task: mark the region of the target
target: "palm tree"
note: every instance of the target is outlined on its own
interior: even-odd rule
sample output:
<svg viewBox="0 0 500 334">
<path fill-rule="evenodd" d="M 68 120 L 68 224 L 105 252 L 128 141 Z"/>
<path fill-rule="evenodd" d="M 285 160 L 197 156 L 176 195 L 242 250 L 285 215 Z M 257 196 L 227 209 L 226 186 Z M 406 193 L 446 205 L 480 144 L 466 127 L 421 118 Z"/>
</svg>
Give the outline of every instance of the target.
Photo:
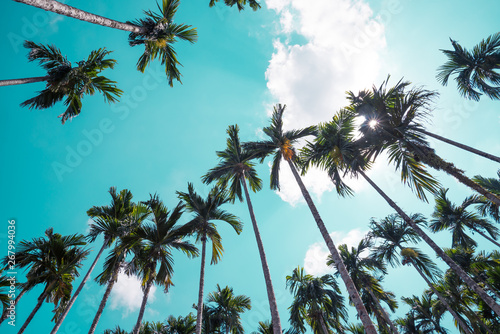
<svg viewBox="0 0 500 334">
<path fill-rule="evenodd" d="M 178 196 L 185 203 L 187 212 L 193 212 L 195 216 L 190 222 L 185 225 L 196 234 L 197 241 L 201 241 L 202 245 L 200 278 L 199 289 L 196 324 L 196 334 L 201 334 L 202 327 L 203 303 L 206 247 L 207 237 L 212 243 L 212 255 L 211 264 L 216 264 L 220 259 L 224 250 L 221 243 L 221 237 L 212 221 L 217 220 L 228 223 L 239 235 L 242 230 L 242 224 L 236 216 L 220 208 L 220 206 L 230 201 L 230 199 L 225 189 L 217 187 L 212 188 L 205 200 L 194 191 L 194 187 L 192 183 L 188 183 L 188 193 L 177 192 Z"/>
<path fill-rule="evenodd" d="M 478 202 L 478 196 L 469 196 L 459 206 L 455 206 L 447 197 L 448 189 L 441 189 L 435 197 L 435 208 L 432 215 L 434 218 L 429 226 L 432 232 L 438 232 L 446 229 L 452 231 L 452 247 L 460 246 L 465 248 L 477 246 L 477 242 L 465 233 L 465 227 L 479 234 L 500 248 L 500 244 L 496 240 L 499 235 L 498 229 L 492 224 L 475 213 L 467 211 L 468 207 Z"/>
<path fill-rule="evenodd" d="M 416 322 L 416 329 L 425 332 L 446 334 L 449 332 L 440 325 L 443 313 L 439 308 L 435 307 L 436 300 L 432 299 L 431 295 L 424 293 L 421 298 L 415 295 L 409 298 L 407 297 L 402 297 L 402 299 L 405 303 L 411 307 L 411 311 L 413 314 L 414 321 Z"/>
<path fill-rule="evenodd" d="M 190 313 L 185 317 L 180 316 L 176 318 L 171 315 L 167 318 L 166 322 L 164 325 L 164 334 L 194 334 L 196 330 L 196 318 Z"/>
<path fill-rule="evenodd" d="M 370 230 L 369 235 L 382 241 L 373 249 L 373 256 L 383 260 L 394 267 L 400 265 L 410 265 L 416 270 L 439 300 L 446 309 L 452 315 L 459 327 L 464 333 L 471 334 L 468 326 L 457 313 L 447 300 L 439 291 L 434 283 L 441 274 L 439 269 L 426 254 L 422 253 L 419 249 L 406 245 L 409 243 L 417 243 L 420 239 L 419 235 L 398 215 L 392 214 L 377 222 L 374 218 L 370 222 Z M 417 224 L 425 224 L 425 218 L 420 214 L 415 214 L 410 217 Z"/>
<path fill-rule="evenodd" d="M 228 286 L 221 289 L 217 283 L 216 291 L 210 293 L 207 299 L 207 303 L 215 303 L 211 305 L 212 311 L 217 318 L 221 319 L 222 327 L 226 334 L 232 333 L 233 334 L 242 334 L 244 331 L 240 319 L 240 314 L 251 309 L 251 302 L 250 298 L 244 295 L 235 295 L 232 288 Z"/>
<path fill-rule="evenodd" d="M 54 233 L 52 227 L 45 231 L 45 238 L 36 238 L 31 241 L 20 241 L 16 254 L 16 265 L 20 268 L 30 268 L 27 277 L 37 277 L 38 282 L 43 282 L 45 286 L 41 295 L 39 296 L 37 304 L 17 334 L 22 334 L 30 322 L 45 300 L 53 302 L 56 307 L 59 303 L 63 303 L 70 299 L 72 288 L 72 283 L 78 274 L 81 263 L 88 255 L 89 251 L 80 247 L 86 244 L 83 235 L 77 234 L 66 236 Z"/>
<path fill-rule="evenodd" d="M 173 21 L 180 2 L 179 0 L 162 0 L 162 3 L 158 5 L 159 13 L 155 13 L 149 10 L 144 12 L 147 17 L 130 22 L 123 23 L 100 16 L 89 13 L 53 0 L 15 0 L 15 1 L 84 21 L 108 27 L 130 32 L 129 39 L 129 46 L 144 45 L 145 49 L 137 63 L 137 69 L 142 73 L 152 60 L 159 58 L 161 62 L 165 67 L 166 76 L 170 86 L 173 86 L 174 79 L 180 82 L 180 73 L 177 66 L 181 65 L 177 59 L 176 53 L 172 46 L 178 39 L 187 41 L 194 43 L 197 39 L 197 35 L 196 28 L 192 28 L 190 25 L 174 23 Z"/>
<path fill-rule="evenodd" d="M 368 333 L 375 333 L 375 329 L 368 315 L 357 290 L 356 289 L 343 264 L 339 254 L 330 235 L 323 222 L 316 207 L 297 170 L 296 166 L 298 162 L 298 158 L 293 145 L 300 139 L 307 136 L 315 134 L 315 127 L 311 126 L 303 129 L 286 131 L 283 130 L 283 114 L 286 107 L 279 104 L 274 109 L 270 126 L 264 128 L 263 131 L 269 138 L 265 141 L 244 143 L 244 147 L 251 151 L 254 156 L 261 159 L 261 164 L 268 155 L 273 155 L 273 164 L 270 179 L 270 185 L 273 190 L 279 189 L 279 173 L 281 160 L 283 159 L 287 162 L 319 229 L 321 234 L 325 241 L 332 257 L 338 267 L 343 281 L 361 319 Z"/>
<path fill-rule="evenodd" d="M 46 82 L 46 88 L 36 96 L 23 102 L 20 106 L 27 106 L 31 109 L 46 109 L 65 98 L 64 103 L 67 107 L 66 111 L 59 116 L 63 124 L 68 120 L 79 115 L 82 107 L 82 97 L 87 94 L 92 96 L 97 91 L 103 94 L 105 102 L 117 102 L 119 97 L 124 92 L 116 87 L 115 82 L 103 76 L 98 75 L 101 71 L 107 68 L 113 68 L 117 60 L 104 58 L 112 52 L 108 51 L 104 48 L 92 51 L 87 60 L 80 61 L 76 67 L 72 67 L 72 64 L 62 55 L 60 50 L 52 45 L 48 45 L 38 44 L 31 41 L 25 41 L 24 46 L 30 50 L 28 57 L 29 61 L 33 61 L 38 60 L 40 66 L 47 70 L 47 76 L 12 80 L 0 80 L 0 86 L 21 84 L 44 81 Z"/>
<path fill-rule="evenodd" d="M 496 70 L 500 69 L 500 33 L 496 33 L 483 40 L 470 51 L 463 47 L 456 41 L 450 38 L 454 50 L 441 50 L 448 58 L 447 62 L 438 68 L 437 80 L 444 86 L 446 86 L 450 77 L 456 74 L 457 87 L 460 94 L 466 98 L 478 101 L 483 93 L 492 99 L 500 99 L 500 75 Z"/>
<path fill-rule="evenodd" d="M 325 169 L 336 187 L 339 193 L 345 195 L 351 192 L 347 185 L 342 181 L 342 176 L 349 173 L 353 176 L 361 175 L 377 192 L 401 217 L 436 253 L 466 283 L 496 314 L 500 317 L 500 306 L 477 284 L 414 222 L 383 190 L 367 176 L 364 170 L 368 165 L 361 149 L 364 145 L 364 138 L 360 142 L 353 139 L 352 113 L 342 110 L 338 115 L 334 116 L 333 121 L 325 126 L 320 125 L 317 137 L 313 143 L 309 143 L 302 151 L 303 155 L 303 171 L 305 172 L 310 165 L 317 165 Z M 426 188 L 433 189 L 437 183 L 431 178 L 427 178 L 426 173 L 415 177 L 416 173 L 402 173 L 407 179 L 409 176 L 418 193 Z M 403 170 L 409 171 L 408 164 L 402 163 Z"/>
<path fill-rule="evenodd" d="M 263 270 L 266 286 L 272 320 L 274 334 L 281 334 L 282 332 L 278 309 L 265 252 L 256 220 L 247 185 L 247 180 L 252 191 L 256 192 L 262 188 L 262 181 L 257 175 L 254 165 L 251 160 L 255 158 L 252 153 L 241 147 L 238 133 L 239 129 L 237 125 L 228 126 L 227 132 L 229 136 L 226 150 L 216 152 L 220 160 L 218 165 L 207 172 L 202 178 L 204 183 L 210 183 L 216 181 L 218 186 L 224 187 L 229 184 L 229 195 L 233 202 L 237 198 L 243 202 L 242 189 L 243 188 L 258 248 Z"/>
<path fill-rule="evenodd" d="M 290 307 L 290 323 L 294 332 L 305 333 L 306 329 L 304 325 L 304 320 L 308 323 L 315 334 L 327 334 L 331 332 L 330 328 L 342 332 L 344 327 L 340 322 L 346 320 L 347 314 L 343 299 L 341 295 L 339 287 L 333 276 L 328 274 L 320 277 L 315 277 L 304 273 L 304 268 L 298 267 L 293 270 L 292 275 L 286 276 L 286 284 L 295 298 Z"/>
<path fill-rule="evenodd" d="M 128 332 L 120 328 L 120 326 L 116 326 L 116 328 L 114 329 L 108 329 L 103 332 L 103 334 L 129 334 Z"/>
<path fill-rule="evenodd" d="M 243 10 L 245 5 L 247 4 L 247 0 L 224 0 L 224 2 L 227 6 L 231 7 L 235 5 L 236 5 L 239 11 Z M 248 5 L 255 11 L 261 8 L 261 5 L 255 0 L 248 0 Z M 218 0 L 210 0 L 209 7 L 211 7 L 215 6 L 215 3 L 220 1 Z"/>
<path fill-rule="evenodd" d="M 145 203 L 152 213 L 151 223 L 144 223 L 140 226 L 128 237 L 123 239 L 128 239 L 127 243 L 131 245 L 134 255 L 129 264 L 128 263 L 125 271 L 127 275 L 137 275 L 141 277 L 144 294 L 137 322 L 133 330 L 133 334 L 138 334 L 147 302 L 150 290 L 152 285 L 156 284 L 163 287 L 166 293 L 172 284 L 173 266 L 172 249 L 180 250 L 190 257 L 197 256 L 198 252 L 197 248 L 189 242 L 182 240 L 192 232 L 188 226 L 175 226 L 182 214 L 184 206 L 180 203 L 170 212 L 157 195 L 151 195 L 151 198 Z"/>
<path fill-rule="evenodd" d="M 489 191 L 500 197 L 500 170 L 497 172 L 498 178 L 486 178 L 478 175 L 473 178 L 473 181 L 477 183 Z M 500 223 L 500 212 L 499 207 L 500 206 L 485 198 L 481 198 L 478 209 L 482 215 L 488 215 L 493 218 L 496 222 Z"/>
</svg>

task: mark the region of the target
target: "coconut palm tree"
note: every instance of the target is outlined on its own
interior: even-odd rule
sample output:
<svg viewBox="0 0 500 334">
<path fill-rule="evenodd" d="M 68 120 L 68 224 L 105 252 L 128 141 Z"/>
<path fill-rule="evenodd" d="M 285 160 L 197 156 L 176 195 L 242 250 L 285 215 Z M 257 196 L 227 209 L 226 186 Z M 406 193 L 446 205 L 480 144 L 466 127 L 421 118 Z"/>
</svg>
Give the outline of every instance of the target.
<svg viewBox="0 0 500 334">
<path fill-rule="evenodd" d="M 196 319 L 191 312 L 185 317 L 180 316 L 176 318 L 171 315 L 166 319 L 166 323 L 164 325 L 164 334 L 191 334 L 195 333 L 196 329 Z"/>
<path fill-rule="evenodd" d="M 303 268 L 298 267 L 293 270 L 292 275 L 286 276 L 286 285 L 292 294 L 294 299 L 290 307 L 290 323 L 294 332 L 305 333 L 306 329 L 304 322 L 307 322 L 315 334 L 328 334 L 333 329 L 340 332 L 344 330 L 342 322 L 346 322 L 347 314 L 343 299 L 338 284 L 332 275 L 327 274 L 320 277 L 314 277 L 305 273 Z"/>
<path fill-rule="evenodd" d="M 261 8 L 261 5 L 255 0 L 224 0 L 224 2 L 227 6 L 231 7 L 235 5 L 236 5 L 239 11 L 243 10 L 246 7 L 244 7 L 247 3 L 248 1 L 248 5 L 255 11 Z M 210 0 L 209 7 L 211 7 L 215 6 L 215 3 L 220 1 L 218 0 Z"/>
<path fill-rule="evenodd" d="M 249 142 L 242 145 L 253 153 L 251 154 L 260 159 L 262 163 L 267 156 L 273 155 L 273 161 L 270 179 L 270 185 L 273 190 L 279 189 L 279 175 L 281 160 L 283 159 L 287 162 L 318 227 L 323 238 L 341 274 L 342 279 L 361 319 L 368 333 L 375 333 L 375 329 L 358 293 L 344 266 L 332 239 L 314 203 L 297 170 L 298 157 L 295 152 L 294 144 L 302 138 L 315 134 L 315 127 L 311 126 L 303 129 L 283 131 L 283 114 L 285 109 L 284 105 L 278 104 L 274 108 L 270 126 L 264 128 L 263 132 L 267 135 L 268 139 L 260 142 Z"/>
<path fill-rule="evenodd" d="M 185 204 L 187 212 L 193 212 L 195 216 L 191 221 L 186 224 L 196 235 L 197 242 L 201 240 L 202 246 L 199 291 L 196 324 L 196 333 L 201 334 L 202 327 L 204 282 L 205 268 L 206 244 L 208 238 L 212 243 L 212 253 L 211 264 L 216 264 L 221 258 L 224 250 L 221 241 L 221 237 L 217 230 L 213 221 L 222 221 L 228 223 L 239 235 L 242 230 L 242 224 L 236 216 L 220 208 L 224 204 L 230 201 L 227 191 L 223 188 L 215 187 L 211 189 L 206 199 L 203 198 L 196 193 L 192 183 L 188 183 L 188 193 L 177 192 L 178 196 Z"/>
<path fill-rule="evenodd" d="M 158 4 L 159 13 L 155 13 L 150 10 L 144 12 L 147 17 L 130 22 L 123 23 L 83 11 L 54 0 L 15 0 L 15 1 L 84 21 L 108 27 L 130 32 L 129 37 L 129 46 L 144 45 L 144 52 L 140 57 L 137 63 L 137 69 L 142 73 L 152 60 L 158 58 L 165 67 L 166 74 L 169 85 L 173 87 L 173 79 L 181 82 L 180 77 L 181 75 L 177 67 L 181 65 L 177 59 L 177 55 L 172 45 L 178 40 L 184 40 L 193 43 L 197 40 L 197 35 L 196 28 L 192 28 L 190 25 L 174 23 L 174 17 L 180 3 L 180 0 L 162 0 L 161 4 Z"/>
<path fill-rule="evenodd" d="M 454 205 L 447 196 L 448 189 L 442 188 L 435 197 L 435 207 L 429 227 L 434 232 L 438 232 L 444 230 L 450 230 L 452 233 L 452 247 L 460 246 L 465 248 L 477 246 L 477 242 L 465 233 L 465 229 L 467 228 L 479 234 L 499 248 L 500 244 L 496 240 L 499 235 L 498 229 L 492 224 L 475 213 L 467 210 L 471 205 L 478 203 L 478 196 L 469 196 L 458 206 Z"/>
<path fill-rule="evenodd" d="M 281 334 L 282 332 L 278 309 L 266 256 L 250 198 L 247 183 L 248 182 L 251 190 L 255 192 L 262 188 L 262 181 L 257 175 L 254 164 L 250 161 L 256 157 L 247 150 L 241 147 L 238 133 L 239 129 L 237 125 L 228 126 L 227 132 L 229 137 L 227 140 L 227 148 L 223 151 L 218 151 L 217 154 L 220 160 L 217 166 L 209 170 L 202 178 L 203 183 L 210 183 L 216 181 L 218 186 L 225 187 L 229 185 L 229 195 L 233 202 L 237 198 L 243 202 L 242 187 L 244 192 L 257 244 L 263 270 L 266 286 L 272 320 L 274 334 Z"/>
<path fill-rule="evenodd" d="M 151 195 L 150 200 L 144 203 L 149 208 L 152 213 L 150 223 L 145 222 L 140 226 L 129 236 L 123 239 L 127 241 L 134 253 L 133 257 L 126 267 L 124 272 L 128 275 L 136 275 L 140 277 L 142 281 L 142 286 L 144 293 L 138 319 L 132 334 L 138 334 L 147 302 L 150 290 L 153 284 L 163 287 L 166 293 L 172 284 L 173 266 L 172 249 L 180 250 L 190 257 L 198 256 L 198 252 L 197 248 L 189 242 L 182 240 L 192 232 L 188 226 L 175 226 L 183 213 L 184 206 L 180 203 L 170 212 L 157 195 Z"/>
<path fill-rule="evenodd" d="M 44 109 L 52 107 L 55 103 L 65 99 L 64 103 L 67 107 L 66 111 L 59 116 L 63 124 L 68 120 L 79 115 L 82 108 L 82 99 L 84 95 L 94 95 L 96 91 L 102 93 L 106 102 L 117 102 L 119 97 L 124 92 L 116 87 L 115 82 L 103 76 L 97 75 L 102 71 L 108 68 L 113 68 L 117 60 L 104 58 L 112 52 L 103 48 L 92 51 L 88 58 L 77 63 L 75 67 L 62 55 L 60 50 L 52 45 L 48 45 L 38 44 L 31 41 L 25 41 L 24 46 L 30 50 L 28 57 L 29 61 L 38 61 L 41 67 L 48 71 L 46 76 L 11 80 L 0 80 L 0 86 L 12 85 L 30 83 L 43 81 L 46 82 L 46 88 L 40 91 L 38 95 L 23 102 L 21 106 L 27 106 L 31 109 Z"/>
<path fill-rule="evenodd" d="M 349 120 L 350 118 L 352 123 L 352 113 L 341 111 L 328 126 L 319 126 L 319 130 L 314 143 L 310 143 L 302 150 L 303 160 L 303 173 L 311 165 L 316 165 L 326 169 L 328 174 L 340 194 L 345 194 L 351 191 L 341 178 L 347 174 L 356 177 L 360 175 L 368 182 L 417 234 L 420 238 L 426 242 L 436 253 L 473 291 L 479 295 L 496 314 L 500 317 L 500 306 L 461 268 L 397 205 L 379 186 L 368 177 L 364 171 L 369 165 L 362 149 L 366 144 L 363 138 L 359 141 L 353 139 L 353 128 Z M 437 186 L 437 182 L 423 174 L 419 180 L 412 176 L 413 184 L 432 189 Z M 403 170 L 407 169 L 408 165 L 402 164 Z M 407 173 L 405 177 L 410 177 L 411 173 Z"/>
<path fill-rule="evenodd" d="M 207 299 L 207 303 L 214 303 L 208 307 L 211 307 L 213 315 L 221 320 L 221 326 L 225 333 L 226 334 L 232 333 L 233 334 L 242 334 L 244 331 L 241 323 L 240 314 L 251 309 L 251 302 L 250 298 L 244 295 L 235 295 L 232 287 L 227 286 L 221 289 L 217 283 L 216 291 L 210 293 Z"/>
<path fill-rule="evenodd" d="M 441 50 L 448 58 L 447 62 L 438 68 L 437 79 L 443 86 L 447 85 L 450 76 L 456 75 L 457 88 L 460 94 L 466 98 L 478 101 L 483 93 L 492 99 L 500 99 L 500 75 L 497 71 L 500 67 L 500 33 L 496 33 L 484 39 L 470 51 L 463 47 L 456 41 L 450 38 L 454 50 Z"/>
<path fill-rule="evenodd" d="M 81 266 L 81 262 L 85 259 L 89 251 L 80 247 L 86 244 L 83 235 L 79 234 L 64 236 L 57 233 L 53 233 L 53 229 L 50 228 L 45 231 L 45 237 L 35 238 L 30 241 L 21 241 L 16 252 L 16 265 L 20 268 L 29 268 L 27 275 L 29 277 L 38 277 L 38 282 L 43 282 L 45 286 L 41 294 L 35 307 L 18 332 L 19 334 L 23 333 L 30 322 L 45 300 L 48 302 L 53 302 L 56 308 L 59 303 L 63 303 L 70 299 L 72 288 L 72 283 L 78 274 L 78 270 Z"/>
</svg>

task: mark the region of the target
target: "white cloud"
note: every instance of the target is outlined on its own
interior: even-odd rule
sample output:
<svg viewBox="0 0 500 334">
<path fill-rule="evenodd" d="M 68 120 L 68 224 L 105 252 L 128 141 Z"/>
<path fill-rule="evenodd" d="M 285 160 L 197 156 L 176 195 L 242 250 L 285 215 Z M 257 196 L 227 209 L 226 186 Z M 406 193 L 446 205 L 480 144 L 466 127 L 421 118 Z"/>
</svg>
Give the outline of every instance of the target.
<svg viewBox="0 0 500 334">
<path fill-rule="evenodd" d="M 304 268 L 307 274 L 318 276 L 334 272 L 334 270 L 326 265 L 327 258 L 330 253 L 324 242 L 318 242 L 309 246 L 304 259 Z M 346 244 L 348 248 L 356 247 L 361 239 L 366 235 L 367 231 L 363 231 L 359 229 L 354 229 L 346 233 L 344 232 L 332 232 L 330 235 L 336 247 L 342 244 Z"/>
<path fill-rule="evenodd" d="M 141 288 L 141 282 L 136 276 L 128 276 L 121 271 L 118 276 L 118 280 L 115 284 L 111 293 L 110 308 L 113 310 L 121 309 L 123 313 L 122 315 L 123 319 L 131 313 L 136 311 L 140 308 L 144 294 Z M 155 298 L 156 287 L 154 284 L 150 290 L 148 298 L 148 304 L 154 302 Z"/>
</svg>

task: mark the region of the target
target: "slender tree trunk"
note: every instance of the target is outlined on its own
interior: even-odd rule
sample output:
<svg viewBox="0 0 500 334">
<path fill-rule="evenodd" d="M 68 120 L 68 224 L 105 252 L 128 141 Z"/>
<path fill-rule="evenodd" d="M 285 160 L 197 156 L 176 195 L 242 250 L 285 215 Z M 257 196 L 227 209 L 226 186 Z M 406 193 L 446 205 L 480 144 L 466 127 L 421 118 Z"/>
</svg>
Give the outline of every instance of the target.
<svg viewBox="0 0 500 334">
<path fill-rule="evenodd" d="M 21 328 L 18 333 L 18 334 L 22 334 L 31 321 L 38 310 L 39 310 L 48 294 L 49 294 L 52 288 L 55 284 L 55 282 L 51 282 L 45 289 L 40 296 L 39 295 L 38 301 L 34 309 L 26 320 Z"/>
<path fill-rule="evenodd" d="M 389 316 L 382 306 L 379 300 L 375 295 L 370 287 L 366 287 L 366 289 L 369 293 L 376 304 L 378 309 L 385 321 L 389 326 L 390 327 L 390 331 L 394 334 L 399 334 L 399 333 L 394 324 L 391 320 Z"/>
<path fill-rule="evenodd" d="M 488 240 L 494 244 L 498 247 L 500 247 L 500 244 L 495 240 L 484 233 L 473 227 L 472 226 L 472 230 L 473 230 L 479 234 L 483 237 Z"/>
<path fill-rule="evenodd" d="M 135 33 L 139 33 L 143 30 L 140 27 L 130 24 L 120 22 L 97 15 L 66 5 L 54 0 L 13 0 L 22 3 L 42 9 L 48 11 L 91 23 L 112 28 L 123 30 Z"/>
<path fill-rule="evenodd" d="M 133 331 L 132 334 L 138 334 L 140 329 L 147 302 L 148 297 L 150 290 L 151 287 L 153 283 L 153 277 L 151 277 L 148 281 L 145 289 L 141 306 L 137 322 Z"/>
<path fill-rule="evenodd" d="M 481 151 L 469 146 L 459 143 L 432 133 L 424 130 L 417 130 L 420 132 L 434 138 L 467 151 L 483 157 L 497 162 L 500 162 L 500 157 Z"/>
<path fill-rule="evenodd" d="M 22 84 L 33 83 L 38 82 L 45 81 L 50 78 L 48 77 L 50 76 L 45 76 L 41 77 L 35 77 L 18 79 L 2 80 L 0 80 L 0 86 L 18 85 Z"/>
<path fill-rule="evenodd" d="M 414 230 L 436 253 L 442 260 L 446 262 L 451 269 L 459 276 L 461 280 L 483 300 L 499 317 L 500 315 L 500 307 L 491 296 L 490 296 L 480 287 L 472 279 L 469 275 L 446 254 L 423 230 L 394 202 L 361 170 L 359 172 L 370 184 L 387 202 Z"/>
<path fill-rule="evenodd" d="M 345 285 L 351 300 L 353 302 L 361 321 L 362 321 L 366 334 L 377 334 L 376 330 L 362 301 L 351 277 L 350 277 L 337 249 L 333 242 L 313 202 L 298 173 L 292 161 L 288 159 L 287 161 L 294 176 L 308 205 L 310 210 L 323 237 L 329 250 L 337 269 L 338 270 Z"/>
<path fill-rule="evenodd" d="M 201 334 L 202 328 L 203 303 L 204 285 L 205 264 L 206 248 L 206 236 L 203 236 L 202 241 L 201 264 L 200 276 L 199 289 L 198 304 L 197 309 L 197 313 L 196 328 L 195 333 L 197 334 Z"/>
<path fill-rule="evenodd" d="M 319 321 L 321 325 L 322 330 L 324 334 L 329 334 L 329 332 L 326 326 L 323 316 L 323 314 L 320 314 Z"/>
<path fill-rule="evenodd" d="M 98 323 L 102 314 L 113 287 L 117 279 L 118 274 L 121 267 L 120 265 L 117 265 L 113 274 L 107 285 L 107 287 L 100 304 L 97 312 L 94 318 L 91 326 L 89 330 L 88 334 L 94 334 L 95 331 Z"/>
<path fill-rule="evenodd" d="M 441 295 L 430 281 L 415 263 L 413 259 L 410 259 L 410 262 L 427 284 L 436 296 L 450 313 L 458 324 L 461 329 L 467 334 L 472 334 L 469 329 L 469 326 L 464 323 L 462 319 L 453 309 L 442 295 Z M 400 249 L 402 249 L 401 246 Z"/>
<path fill-rule="evenodd" d="M 106 246 L 107 242 L 107 240 L 105 240 L 100 250 L 88 271 L 80 284 L 78 288 L 75 292 L 73 296 L 67 305 L 59 319 L 50 334 L 54 334 L 58 331 L 69 311 L 73 305 L 76 299 L 86 283 L 91 273 L 95 267 L 100 257 Z"/>
<path fill-rule="evenodd" d="M 20 299 L 28 290 L 23 289 L 17 296 L 15 300 L 14 301 L 14 306 L 16 306 Z M 6 309 L 5 309 L 2 314 L 2 316 L 0 320 L 0 324 L 5 320 L 7 319 L 9 315 L 9 311 Z"/>
<path fill-rule="evenodd" d="M 271 277 L 264 249 L 259 230 L 255 217 L 247 186 L 246 184 L 246 180 L 243 175 L 240 180 L 243 185 L 244 190 L 247 204 L 249 211 L 257 243 L 263 270 L 270 307 L 271 316 L 272 320 L 273 332 L 275 334 L 282 334 L 281 324 L 276 300 L 272 284 Z"/>
</svg>

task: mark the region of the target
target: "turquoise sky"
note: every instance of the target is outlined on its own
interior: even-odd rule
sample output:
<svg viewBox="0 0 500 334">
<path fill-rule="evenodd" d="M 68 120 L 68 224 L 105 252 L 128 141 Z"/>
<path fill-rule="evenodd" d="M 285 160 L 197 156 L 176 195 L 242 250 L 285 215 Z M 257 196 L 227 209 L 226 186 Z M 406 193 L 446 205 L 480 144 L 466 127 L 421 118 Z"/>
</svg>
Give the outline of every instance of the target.
<svg viewBox="0 0 500 334">
<path fill-rule="evenodd" d="M 345 90 L 358 91 L 381 83 L 390 73 L 392 84 L 403 77 L 417 85 L 440 92 L 428 129 L 496 155 L 500 155 L 499 104 L 484 98 L 476 104 L 461 98 L 452 82 L 448 87 L 441 87 L 435 79 L 436 70 L 446 59 L 439 49 L 451 49 L 450 37 L 469 48 L 498 30 L 499 2 L 491 0 L 475 4 L 469 1 L 439 1 L 263 0 L 261 11 L 241 11 L 221 5 L 209 9 L 207 1 L 182 1 L 175 20 L 198 27 L 199 41 L 193 45 L 183 42 L 174 44 L 182 66 L 182 83 L 169 87 L 158 63 L 153 63 L 143 75 L 134 68 L 142 47 L 128 47 L 127 33 L 52 14 L 11 1 L 2 3 L 1 79 L 43 76 L 45 72 L 34 63 L 28 63 L 22 41 L 27 40 L 55 45 L 74 63 L 87 57 L 92 50 L 106 46 L 118 63 L 114 70 L 107 70 L 102 74 L 115 81 L 124 92 L 121 102 L 110 106 L 100 96 L 84 97 L 82 114 L 62 126 L 57 116 L 65 110 L 61 103 L 50 109 L 31 111 L 18 105 L 44 87 L 42 83 L 2 87 L 3 119 L 0 125 L 2 165 L 0 175 L 2 214 L 0 229 L 0 245 L 6 255 L 8 219 L 16 219 L 17 241 L 39 237 L 50 227 L 60 234 L 86 233 L 88 226 L 87 210 L 94 205 L 107 205 L 110 200 L 108 188 L 131 189 L 136 201 L 147 200 L 156 191 L 170 208 L 177 204 L 176 191 L 187 191 L 187 182 L 192 182 L 201 195 L 209 190 L 199 178 L 217 163 L 215 151 L 225 149 L 227 125 L 239 124 L 241 141 L 259 140 L 263 136 L 258 130 L 267 125 L 273 104 L 287 104 L 285 126 L 296 128 L 327 120 L 345 103 Z M 321 273 L 322 240 L 308 209 L 297 193 L 294 182 L 284 169 L 282 193 L 277 194 L 269 189 L 269 169 L 267 162 L 257 169 L 266 187 L 252 198 L 268 259 L 283 325 L 286 329 L 291 296 L 285 288 L 285 278 L 296 266 L 305 266 L 314 274 Z M 235 293 L 251 296 L 253 309 L 242 316 L 247 333 L 256 330 L 258 321 L 270 319 L 264 280 L 246 204 L 236 203 L 225 208 L 238 215 L 246 226 L 239 237 L 228 227 L 220 225 L 226 255 L 218 265 L 207 267 L 205 293 L 215 290 L 216 284 L 233 286 Z M 359 241 L 371 217 L 382 218 L 392 213 L 388 205 L 371 189 L 360 181 L 354 183 L 358 192 L 354 198 L 340 199 L 319 173 L 306 177 L 324 220 L 336 243 Z M 197 299 L 200 259 L 189 260 L 181 254 L 175 254 L 174 286 L 166 296 L 158 288 L 150 297 L 144 320 L 163 320 L 170 315 L 188 315 Z M 133 281 L 121 279 L 101 319 L 97 332 L 119 325 L 130 331 L 136 321 L 142 296 Z M 89 281 L 58 333 L 74 334 L 87 332 L 105 289 Z M 409 189 L 401 186 L 393 168 L 380 161 L 371 174 L 374 180 L 408 212 L 421 212 L 428 216 L 433 210 L 432 204 L 420 203 Z M 120 21 L 140 19 L 143 10 L 156 9 L 155 1 L 135 1 L 77 2 L 69 0 L 67 4 Z M 499 165 L 432 141 L 438 153 L 471 176 L 494 177 Z M 424 283 L 408 268 L 396 268 L 385 280 L 384 287 L 400 297 L 422 294 Z M 17 330 L 3 323 L 1 333 L 16 333 L 34 306 L 42 288 L 37 288 L 23 298 L 18 308 Z M 46 333 L 53 327 L 51 305 L 45 304 L 28 327 L 28 333 Z M 459 202 L 472 193 L 449 176 L 432 171 L 448 189 L 452 201 Z M 448 234 L 433 236 L 443 248 L 452 245 Z M 90 246 L 94 251 L 85 263 L 85 271 L 100 246 L 101 239 Z M 401 304 L 393 318 L 403 315 L 408 309 Z M 481 249 L 490 249 L 485 240 L 478 240 Z M 98 275 L 103 264 L 101 260 L 92 276 Z M 350 310 L 351 320 L 355 321 L 355 312 Z M 454 332 L 449 320 L 447 327 Z"/>
</svg>

